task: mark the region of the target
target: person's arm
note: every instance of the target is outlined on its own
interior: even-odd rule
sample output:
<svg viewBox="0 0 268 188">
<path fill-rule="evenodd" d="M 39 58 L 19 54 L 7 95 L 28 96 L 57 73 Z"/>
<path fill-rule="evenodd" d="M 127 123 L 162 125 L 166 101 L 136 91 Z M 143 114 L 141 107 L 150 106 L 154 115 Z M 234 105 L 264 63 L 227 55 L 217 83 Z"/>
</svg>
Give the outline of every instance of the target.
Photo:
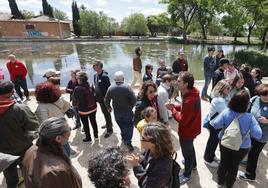
<svg viewBox="0 0 268 188">
<path fill-rule="evenodd" d="M 160 93 L 160 95 L 159 93 L 157 97 L 158 107 L 159 111 L 160 119 L 162 119 L 164 123 L 167 123 L 168 121 L 168 113 L 167 109 L 165 105 L 168 101 L 169 100 L 168 95 L 169 94 L 164 93 Z"/>
<path fill-rule="evenodd" d="M 259 125 L 259 124 L 253 115 L 251 115 L 251 117 L 250 122 L 251 120 L 250 133 L 251 137 L 255 138 L 256 139 L 261 139 L 262 137 L 262 130 Z"/>
<path fill-rule="evenodd" d="M 213 119 L 215 120 L 210 122 L 212 126 L 216 129 L 220 129 L 224 128 L 225 122 L 225 117 L 226 111 L 224 111 L 218 115 L 215 119 Z"/>
<path fill-rule="evenodd" d="M 207 57 L 205 57 L 204 62 L 203 69 L 204 67 L 204 72 L 206 72 L 207 71 L 209 62 L 209 58 Z"/>
<path fill-rule="evenodd" d="M 45 108 L 40 107 L 42 108 L 38 107 L 37 107 L 37 111 L 36 109 L 35 114 L 39 123 L 40 124 L 44 122 L 45 120 L 49 118 L 49 113 L 47 109 Z"/>
<path fill-rule="evenodd" d="M 108 89 L 104 99 L 104 102 L 107 109 L 111 109 L 111 104 L 110 106 L 111 98 L 111 87 L 109 88 Z"/>
<path fill-rule="evenodd" d="M 23 127 L 24 131 L 34 131 L 38 129 L 39 125 L 38 121 L 35 115 L 30 109 L 29 107 L 23 104 L 14 104 L 16 105 L 20 105 L 20 109 L 21 109 L 23 113 L 18 113 L 18 116 L 20 116 L 20 122 Z"/>
<path fill-rule="evenodd" d="M 72 81 L 69 81 L 66 88 L 66 92 L 68 93 L 72 93 L 73 91 L 74 90 L 70 88 L 71 84 Z"/>
<path fill-rule="evenodd" d="M 22 76 L 24 80 L 25 79 L 27 74 L 27 70 L 25 65 L 21 62 L 19 61 L 18 63 L 22 72 Z"/>
<path fill-rule="evenodd" d="M 188 62 L 186 58 L 185 60 L 185 68 L 187 72 L 188 70 Z"/>
<path fill-rule="evenodd" d="M 135 106 L 135 105 L 137 101 L 136 95 L 135 94 L 131 87 L 127 88 L 129 89 L 129 98 L 130 104 L 133 106 L 131 107 Z"/>
</svg>

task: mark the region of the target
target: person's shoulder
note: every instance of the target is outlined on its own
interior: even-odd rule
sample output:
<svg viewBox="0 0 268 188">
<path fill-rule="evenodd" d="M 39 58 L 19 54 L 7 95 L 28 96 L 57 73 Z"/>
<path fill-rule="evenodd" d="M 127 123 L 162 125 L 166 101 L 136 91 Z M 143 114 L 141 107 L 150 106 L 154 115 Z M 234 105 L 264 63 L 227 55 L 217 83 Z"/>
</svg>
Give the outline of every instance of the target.
<svg viewBox="0 0 268 188">
<path fill-rule="evenodd" d="M 109 75 L 107 71 L 103 71 L 101 75 L 103 77 L 108 77 Z"/>
</svg>

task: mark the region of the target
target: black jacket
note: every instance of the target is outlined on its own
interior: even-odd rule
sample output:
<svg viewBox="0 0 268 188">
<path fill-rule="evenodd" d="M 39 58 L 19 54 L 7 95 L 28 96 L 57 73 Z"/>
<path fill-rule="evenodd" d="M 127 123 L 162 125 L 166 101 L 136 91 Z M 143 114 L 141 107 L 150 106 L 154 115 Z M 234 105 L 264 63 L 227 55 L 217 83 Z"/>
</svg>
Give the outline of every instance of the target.
<svg viewBox="0 0 268 188">
<path fill-rule="evenodd" d="M 102 95 L 101 96 L 104 98 L 110 85 L 111 85 L 110 80 L 108 76 L 108 73 L 106 71 L 102 71 L 102 73 L 100 73 L 99 77 L 98 81 L 99 79 L 98 83 L 95 82 L 97 75 L 98 74 L 94 74 L 94 84 L 96 88 L 96 85 L 97 83 L 100 90 L 102 92 L 100 93 L 96 91 L 96 95 L 98 96 Z"/>
<path fill-rule="evenodd" d="M 223 70 L 219 68 L 214 72 L 212 83 L 212 88 L 214 88 L 217 83 L 221 80 L 224 79 L 224 70 Z"/>
</svg>

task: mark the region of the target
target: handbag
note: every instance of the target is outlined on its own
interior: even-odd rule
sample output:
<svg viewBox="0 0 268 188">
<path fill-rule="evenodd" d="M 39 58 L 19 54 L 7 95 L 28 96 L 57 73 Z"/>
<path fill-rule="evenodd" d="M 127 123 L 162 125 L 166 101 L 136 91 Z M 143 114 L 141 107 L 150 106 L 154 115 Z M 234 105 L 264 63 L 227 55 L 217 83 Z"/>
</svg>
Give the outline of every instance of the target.
<svg viewBox="0 0 268 188">
<path fill-rule="evenodd" d="M 210 119 L 208 113 L 203 120 L 203 127 L 208 129 L 209 127 L 210 121 L 214 119 L 219 113 L 217 111 Z"/>
<path fill-rule="evenodd" d="M 179 177 L 180 169 L 181 169 L 180 165 L 176 162 L 177 154 L 175 151 L 174 156 L 175 156 L 172 160 L 172 171 L 171 182 L 169 187 L 172 188 L 179 188 L 180 186 L 180 181 L 178 177 Z"/>
<path fill-rule="evenodd" d="M 72 107 L 68 109 L 65 113 L 65 115 L 69 118 L 73 118 L 75 115 L 75 113 Z"/>
<path fill-rule="evenodd" d="M 229 149 L 237 151 L 241 148 L 240 147 L 244 140 L 240 131 L 239 119 L 242 115 L 237 116 L 239 117 L 235 117 L 227 128 L 223 130 L 224 132 L 224 133 L 221 140 L 221 145 Z M 246 136 L 248 134 L 247 132 Z"/>
</svg>

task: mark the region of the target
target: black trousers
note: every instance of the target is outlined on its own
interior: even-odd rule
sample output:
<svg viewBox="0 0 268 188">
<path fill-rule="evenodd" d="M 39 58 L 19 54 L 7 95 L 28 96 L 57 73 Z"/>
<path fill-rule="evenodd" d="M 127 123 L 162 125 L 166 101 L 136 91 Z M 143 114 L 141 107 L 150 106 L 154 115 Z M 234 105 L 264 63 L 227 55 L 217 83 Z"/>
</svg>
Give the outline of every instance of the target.
<svg viewBox="0 0 268 188">
<path fill-rule="evenodd" d="M 26 97 L 27 98 L 29 97 L 29 93 L 27 85 L 27 83 L 26 79 L 22 79 L 24 80 L 16 81 L 13 82 L 14 84 L 15 89 L 18 95 L 22 100 L 23 98 L 23 93 L 21 92 L 21 88 L 23 89 L 24 93 L 24 94 Z"/>
<path fill-rule="evenodd" d="M 251 178 L 255 179 L 256 177 L 256 170 L 259 156 L 266 143 L 263 143 L 258 141 L 253 138 L 251 138 L 252 145 L 250 150 L 248 154 L 248 158 L 246 170 L 246 174 Z"/>
<path fill-rule="evenodd" d="M 97 100 L 98 104 L 99 103 L 103 114 L 106 122 L 106 126 L 107 132 L 113 132 L 112 123 L 111 115 L 109 111 L 107 109 L 104 102 L 104 98 L 100 98 L 100 96 Z"/>
<path fill-rule="evenodd" d="M 184 176 L 189 177 L 191 176 L 192 169 L 197 166 L 195 151 L 194 147 L 193 140 L 186 140 L 180 139 L 180 142 L 182 154 L 184 158 L 185 162 Z"/>
<path fill-rule="evenodd" d="M 220 155 L 221 160 L 219 165 L 217 173 L 218 173 L 218 183 L 219 185 L 223 185 L 226 181 L 226 187 L 228 188 L 232 188 L 233 184 L 235 183 L 239 165 L 242 160 L 246 155 L 247 154 L 249 149 L 241 149 L 241 147 L 239 151 L 232 150 L 220 145 Z"/>
<path fill-rule="evenodd" d="M 17 168 L 18 165 L 21 166 L 21 158 L 22 158 L 23 158 L 23 154 L 22 157 L 13 163 L 6 169 L 3 172 L 5 179 L 6 180 L 7 188 L 16 188 L 19 181 L 18 173 Z"/>
<path fill-rule="evenodd" d="M 80 116 L 83 126 L 85 132 L 86 138 L 91 140 L 91 138 L 89 124 L 88 117 L 90 120 L 90 122 L 93 129 L 94 137 L 97 138 L 98 136 L 98 129 L 96 119 L 96 111 L 88 115 L 80 115 Z"/>
<path fill-rule="evenodd" d="M 209 136 L 206 146 L 204 156 L 204 160 L 208 162 L 213 162 L 215 156 L 215 152 L 218 145 L 219 141 L 218 135 L 221 130 L 222 129 L 216 129 L 212 126 L 209 123 Z"/>
</svg>

